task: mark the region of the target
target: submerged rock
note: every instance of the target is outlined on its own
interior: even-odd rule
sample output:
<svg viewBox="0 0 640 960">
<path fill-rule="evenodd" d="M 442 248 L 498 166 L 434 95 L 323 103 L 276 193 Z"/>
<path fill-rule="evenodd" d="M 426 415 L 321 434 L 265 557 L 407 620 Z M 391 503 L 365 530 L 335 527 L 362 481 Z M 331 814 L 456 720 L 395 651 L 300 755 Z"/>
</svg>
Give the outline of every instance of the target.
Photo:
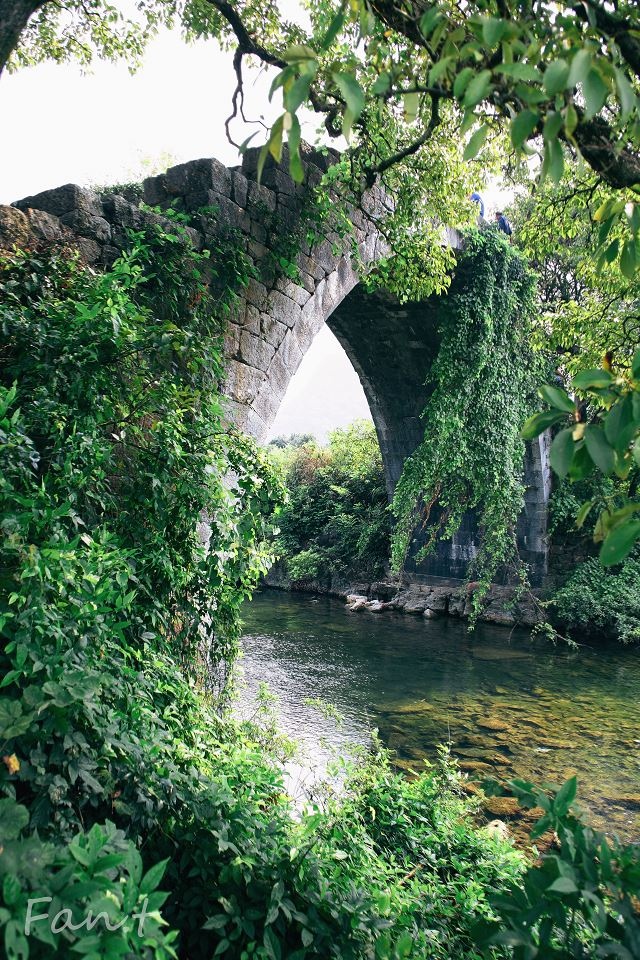
<svg viewBox="0 0 640 960">
<path fill-rule="evenodd" d="M 497 718 L 489 717 L 477 721 L 477 726 L 483 729 L 486 729 L 491 731 L 506 732 L 510 730 L 510 725 L 504 721 Z"/>
</svg>

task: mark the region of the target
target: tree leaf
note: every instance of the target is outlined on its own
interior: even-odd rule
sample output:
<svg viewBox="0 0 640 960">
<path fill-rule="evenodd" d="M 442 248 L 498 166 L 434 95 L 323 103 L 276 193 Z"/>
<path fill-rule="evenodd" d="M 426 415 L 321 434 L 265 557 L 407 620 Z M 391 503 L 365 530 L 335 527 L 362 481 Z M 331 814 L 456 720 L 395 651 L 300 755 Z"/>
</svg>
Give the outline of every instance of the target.
<svg viewBox="0 0 640 960">
<path fill-rule="evenodd" d="M 614 451 L 607 441 L 602 427 L 595 424 L 587 424 L 584 434 L 585 444 L 590 457 L 596 465 L 605 475 L 609 475 L 614 471 L 615 465 L 615 460 Z"/>
<path fill-rule="evenodd" d="M 575 799 L 577 794 L 577 778 L 575 775 L 564 783 L 556 795 L 553 802 L 553 807 L 556 814 L 563 816 L 567 813 Z"/>
<path fill-rule="evenodd" d="M 511 124 L 511 140 L 513 145 L 516 149 L 520 148 L 524 141 L 527 140 L 536 128 L 539 121 L 539 114 L 529 109 L 525 109 L 514 118 Z"/>
<path fill-rule="evenodd" d="M 577 389 L 581 390 L 606 388 L 612 384 L 614 380 L 613 376 L 609 372 L 602 369 L 588 369 L 577 374 L 573 379 L 573 386 Z"/>
<path fill-rule="evenodd" d="M 340 9 L 334 17 L 328 29 L 321 42 L 320 46 L 323 51 L 327 51 L 333 43 L 345 22 L 346 15 L 343 9 Z"/>
<path fill-rule="evenodd" d="M 602 545 L 600 552 L 600 560 L 603 566 L 612 566 L 624 560 L 629 554 L 640 537 L 640 521 L 633 521 L 617 527 L 609 533 Z"/>
<path fill-rule="evenodd" d="M 620 260 L 620 269 L 624 276 L 629 280 L 633 280 L 635 275 L 637 264 L 637 258 L 636 243 L 634 239 L 628 239 L 624 244 Z"/>
<path fill-rule="evenodd" d="M 569 76 L 567 82 L 567 86 L 572 88 L 585 81 L 591 67 L 593 58 L 590 49 L 583 48 L 578 50 L 571 62 Z"/>
<path fill-rule="evenodd" d="M 547 161 L 547 169 L 552 181 L 557 185 L 562 178 L 564 167 L 564 158 L 562 146 L 558 139 L 545 142 L 545 153 Z"/>
<path fill-rule="evenodd" d="M 591 119 L 599 113 L 604 105 L 606 99 L 609 92 L 609 88 L 604 81 L 600 72 L 595 68 L 589 69 L 589 71 L 582 85 L 585 102 L 585 119 Z"/>
<path fill-rule="evenodd" d="M 508 24 L 505 20 L 494 18 L 487 18 L 483 20 L 482 29 L 483 39 L 489 48 L 495 47 L 501 40 L 507 30 Z"/>
<path fill-rule="evenodd" d="M 551 406 L 569 413 L 574 413 L 576 408 L 575 403 L 564 390 L 551 386 L 553 385 L 545 384 L 539 388 L 539 395 Z"/>
<path fill-rule="evenodd" d="M 470 67 L 464 67 L 456 77 L 453 86 L 453 91 L 454 95 L 457 99 L 461 98 L 469 83 L 475 74 L 474 70 Z"/>
<path fill-rule="evenodd" d="M 521 430 L 520 435 L 524 440 L 530 440 L 536 437 L 549 427 L 557 423 L 565 418 L 564 414 L 553 410 L 551 411 L 546 411 L 534 414 L 526 421 Z"/>
<path fill-rule="evenodd" d="M 297 63 L 308 60 L 317 60 L 317 54 L 313 49 L 305 45 L 296 45 L 298 44 L 287 47 L 281 57 L 288 63 Z"/>
<path fill-rule="evenodd" d="M 487 95 L 491 87 L 491 70 L 483 70 L 476 76 L 471 81 L 468 85 L 463 100 L 464 107 L 474 106 L 483 100 Z"/>
<path fill-rule="evenodd" d="M 547 888 L 547 892 L 553 893 L 570 894 L 574 894 L 578 892 L 578 888 L 575 882 L 570 877 L 560 876 Z"/>
<path fill-rule="evenodd" d="M 629 81 L 622 70 L 618 67 L 614 67 L 614 73 L 621 111 L 621 117 L 623 121 L 627 120 L 637 107 L 638 99 Z"/>
<path fill-rule="evenodd" d="M 333 78 L 347 104 L 347 109 L 343 117 L 343 134 L 348 140 L 353 123 L 357 121 L 361 114 L 365 104 L 365 95 L 359 83 L 353 75 L 347 73 L 342 72 L 333 74 Z"/>
<path fill-rule="evenodd" d="M 463 160 L 466 161 L 473 159 L 478 153 L 482 147 L 486 139 L 490 129 L 487 124 L 484 124 L 474 132 L 466 146 L 463 155 Z"/>
<path fill-rule="evenodd" d="M 543 85 L 547 94 L 552 97 L 566 88 L 570 71 L 570 65 L 563 59 L 558 59 L 549 64 L 543 74 Z"/>
<path fill-rule="evenodd" d="M 573 439 L 573 428 L 568 428 L 559 432 L 553 441 L 550 451 L 550 464 L 554 471 L 561 477 L 565 477 L 569 471 L 573 459 L 575 448 L 575 443 Z"/>
</svg>

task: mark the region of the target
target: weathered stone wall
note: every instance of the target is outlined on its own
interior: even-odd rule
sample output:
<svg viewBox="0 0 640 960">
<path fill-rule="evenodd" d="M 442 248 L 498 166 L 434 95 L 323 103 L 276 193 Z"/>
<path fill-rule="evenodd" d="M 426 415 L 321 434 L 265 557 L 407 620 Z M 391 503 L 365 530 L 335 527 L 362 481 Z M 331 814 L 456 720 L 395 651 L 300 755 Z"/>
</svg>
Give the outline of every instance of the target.
<svg viewBox="0 0 640 960">
<path fill-rule="evenodd" d="M 258 268 L 259 278 L 250 280 L 229 323 L 225 347 L 227 360 L 225 389 L 232 421 L 260 440 L 264 439 L 295 371 L 320 328 L 327 322 L 342 344 L 362 382 L 379 436 L 389 494 L 393 491 L 404 462 L 421 440 L 420 414 L 427 400 L 425 377 L 437 350 L 437 300 L 404 306 L 384 294 L 365 294 L 356 269 L 338 234 L 328 232 L 311 247 L 305 240 L 301 216 L 306 191 L 316 185 L 336 155 L 305 151 L 305 186 L 296 185 L 283 167 L 268 161 L 260 184 L 257 180 L 257 150 L 246 151 L 241 167 L 229 169 L 214 159 L 202 159 L 174 166 L 164 174 L 143 181 L 143 203 L 112 193 L 102 194 L 71 184 L 20 200 L 11 207 L 0 207 L 0 246 L 37 239 L 77 245 L 88 264 L 108 267 L 126 244 L 127 230 L 168 222 L 160 211 L 170 208 L 193 215 L 187 232 L 196 250 L 205 248 L 222 232 L 232 230 Z M 532 449 L 527 470 L 531 483 L 520 531 L 520 541 L 539 579 L 546 566 L 546 486 L 542 453 Z M 376 260 L 385 249 L 374 223 L 389 205 L 382 191 L 374 187 L 365 197 L 362 208 L 351 212 L 359 255 L 366 264 Z M 462 577 L 475 548 L 476 527 L 471 516 L 451 543 L 443 545 L 422 571 L 429 576 Z M 277 254 L 284 238 L 300 235 L 296 281 L 277 269 Z M 459 247 L 461 238 L 453 231 L 447 231 L 446 242 Z M 327 370 L 327 390 L 332 390 L 331 371 Z"/>
</svg>

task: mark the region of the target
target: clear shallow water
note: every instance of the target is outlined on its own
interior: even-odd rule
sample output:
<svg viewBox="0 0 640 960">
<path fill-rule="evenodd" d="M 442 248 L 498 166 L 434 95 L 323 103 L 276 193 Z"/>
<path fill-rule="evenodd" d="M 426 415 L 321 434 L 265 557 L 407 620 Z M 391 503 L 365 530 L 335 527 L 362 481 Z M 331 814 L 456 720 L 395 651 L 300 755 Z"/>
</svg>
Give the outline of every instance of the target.
<svg viewBox="0 0 640 960">
<path fill-rule="evenodd" d="M 400 765 L 419 768 L 422 757 L 434 757 L 436 744 L 448 742 L 472 779 L 521 777 L 556 784 L 577 773 L 580 796 L 593 824 L 631 840 L 640 840 L 640 650 L 613 646 L 571 652 L 543 641 L 531 642 L 526 631 L 509 637 L 509 630 L 484 624 L 470 635 L 465 624 L 451 618 L 433 620 L 393 613 L 349 612 L 340 600 L 264 590 L 244 608 L 243 667 L 246 683 L 241 705 L 247 710 L 261 681 L 278 697 L 281 726 L 302 744 L 303 756 L 292 770 L 293 779 L 307 785 L 332 751 L 341 754 L 353 743 L 368 744 L 372 727 L 377 727 L 385 744 L 395 751 Z M 342 724 L 306 702 L 316 697 L 334 706 L 343 717 Z"/>
</svg>

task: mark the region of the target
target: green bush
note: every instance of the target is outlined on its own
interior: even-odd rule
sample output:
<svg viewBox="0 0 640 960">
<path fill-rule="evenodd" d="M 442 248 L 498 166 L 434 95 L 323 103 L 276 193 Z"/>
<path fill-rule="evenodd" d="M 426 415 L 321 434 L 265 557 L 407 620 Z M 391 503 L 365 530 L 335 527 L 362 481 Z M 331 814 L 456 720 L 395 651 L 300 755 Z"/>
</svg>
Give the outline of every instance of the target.
<svg viewBox="0 0 640 960">
<path fill-rule="evenodd" d="M 577 566 L 563 586 L 555 592 L 551 606 L 552 613 L 562 627 L 573 634 L 598 635 L 628 643 L 640 641 L 640 559 L 633 555 L 614 569 L 604 569 L 597 558 L 590 558 Z"/>
<path fill-rule="evenodd" d="M 175 234 L 132 235 L 130 249 L 104 275 L 92 272 L 70 251 L 15 251 L 0 258 L 0 535 L 0 931 L 7 960 L 38 960 L 83 955 L 91 960 L 188 958 L 192 960 L 292 960 L 508 957 L 508 947 L 477 947 L 473 925 L 499 921 L 489 895 L 517 887 L 521 861 L 509 846 L 475 829 L 456 774 L 446 763 L 409 782 L 393 773 L 384 754 L 365 758 L 346 774 L 343 794 L 300 812 L 287 795 L 269 729 L 231 719 L 224 694 L 239 632 L 238 610 L 269 562 L 272 518 L 282 491 L 273 471 L 252 444 L 225 425 L 219 394 L 222 320 L 250 269 L 231 241 L 210 256 L 191 251 L 178 227 Z M 336 520 L 332 497 L 347 489 L 362 512 L 382 481 L 371 465 L 372 438 L 353 444 L 348 430 L 334 441 L 344 486 L 324 497 L 326 521 Z M 338 555 L 352 557 L 371 549 L 377 527 L 357 529 L 344 511 Z M 209 525 L 208 550 L 197 531 L 204 514 Z M 297 465 L 307 471 L 309 453 Z"/>
<path fill-rule="evenodd" d="M 294 581 L 328 581 L 334 575 L 356 579 L 375 578 L 384 574 L 389 554 L 390 522 L 381 456 L 374 425 L 367 421 L 357 421 L 347 428 L 333 431 L 325 448 L 314 442 L 298 443 L 297 439 L 283 447 L 281 439 L 272 455 L 283 471 L 289 497 L 278 518 L 279 531 L 275 550 L 283 560 L 289 577 Z"/>
<path fill-rule="evenodd" d="M 640 851 L 636 843 L 625 846 L 586 825 L 575 803 L 577 784 L 574 776 L 552 795 L 526 781 L 511 781 L 511 792 L 523 807 L 542 809 L 542 815 L 532 830 L 533 839 L 551 830 L 555 839 L 554 847 L 504 889 L 489 898 L 496 917 L 479 925 L 474 934 L 477 943 L 507 947 L 513 960 L 591 960 L 602 957 L 615 957 L 630 960 L 640 956 L 640 915 L 637 898 L 640 891 Z"/>
<path fill-rule="evenodd" d="M 364 823 L 349 837 L 353 812 L 340 804 L 296 818 L 262 732 L 233 723 L 210 694 L 233 660 L 238 629 L 238 608 L 268 563 L 270 519 L 281 488 L 251 443 L 224 426 L 219 399 L 222 317 L 246 275 L 241 254 L 226 252 L 223 273 L 189 249 L 177 232 L 132 237 L 130 250 L 106 274 L 93 274 L 71 251 L 39 250 L 6 254 L 0 264 L 1 317 L 4 339 L 0 385 L 0 447 L 2 694 L 0 701 L 0 834 L 1 926 L 6 957 L 16 960 L 83 953 L 90 957 L 188 957 L 348 957 L 421 955 L 418 924 L 412 913 L 420 890 L 402 882 L 399 864 L 367 834 Z M 152 915 L 141 937 L 132 923 L 113 930 L 69 927 L 51 937 L 44 919 L 25 937 L 24 922 L 29 898 L 78 923 L 104 908 L 113 926 L 139 912 L 147 896 Z M 367 491 L 371 479 L 369 455 L 345 441 L 340 452 L 344 475 Z M 383 767 L 379 774 L 387 805 L 410 787 Z M 205 550 L 196 530 L 203 511 L 210 518 L 210 551 Z M 214 272 L 211 296 L 202 283 L 203 269 Z M 414 801 L 407 795 L 407 818 L 414 814 Z"/>
</svg>

